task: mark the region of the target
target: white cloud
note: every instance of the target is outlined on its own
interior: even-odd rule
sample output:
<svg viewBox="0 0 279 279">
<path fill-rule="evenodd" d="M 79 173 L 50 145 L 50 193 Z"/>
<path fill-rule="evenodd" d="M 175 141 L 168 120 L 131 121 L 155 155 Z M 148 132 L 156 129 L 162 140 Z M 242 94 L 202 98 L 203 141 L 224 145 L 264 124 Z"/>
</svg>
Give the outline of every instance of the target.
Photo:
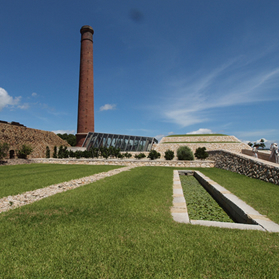
<svg viewBox="0 0 279 279">
<path fill-rule="evenodd" d="M 165 135 L 161 134 L 160 135 L 156 135 L 155 137 L 158 141 L 159 143 L 164 136 L 165 138 Z"/>
<path fill-rule="evenodd" d="M 14 98 L 9 95 L 6 90 L 0 87 L 0 111 L 5 107 L 9 106 L 9 105 L 13 106 L 18 104 L 20 101 L 21 97 L 16 97 Z"/>
<path fill-rule="evenodd" d="M 28 103 L 25 103 L 21 105 L 16 106 L 19 108 L 22 109 L 28 109 L 30 107 Z"/>
<path fill-rule="evenodd" d="M 168 122 L 174 123 L 184 127 L 200 123 L 204 123 L 213 120 L 217 108 L 221 108 L 266 101 L 278 100 L 279 96 L 275 90 L 279 85 L 279 68 L 266 66 L 260 68 L 254 67 L 249 63 L 249 69 L 246 61 L 242 56 L 231 60 L 223 65 L 214 68 L 202 69 L 199 73 L 195 73 L 191 76 L 183 77 L 177 79 L 170 84 L 163 99 L 163 103 L 159 104 L 156 113 L 160 113 L 163 118 Z"/>
<path fill-rule="evenodd" d="M 105 105 L 100 107 L 100 111 L 113 110 L 116 108 L 116 104 L 105 104 Z"/>
<path fill-rule="evenodd" d="M 167 135 L 161 134 L 157 135 L 155 137 L 158 141 L 159 143 L 162 139 L 162 138 L 166 136 Z M 168 135 L 170 135 L 174 134 L 174 132 L 169 132 Z"/>
<path fill-rule="evenodd" d="M 75 134 L 75 130 L 54 130 L 56 131 L 51 131 L 54 132 L 56 134 L 66 134 L 64 133 L 69 134 Z"/>
<path fill-rule="evenodd" d="M 32 97 L 36 97 L 37 95 L 37 93 L 33 92 L 32 95 Z"/>
<path fill-rule="evenodd" d="M 208 129 L 201 128 L 196 131 L 193 131 L 186 134 L 213 134 L 212 130 Z"/>
<path fill-rule="evenodd" d="M 250 142 L 252 143 L 252 144 L 256 142 L 257 143 L 261 143 L 261 139 L 262 139 L 264 140 L 265 148 L 265 149 L 269 149 L 272 143 L 279 143 L 279 141 L 277 140 L 271 140 L 263 138 L 257 140 L 247 141 L 241 141 L 247 144 Z"/>
</svg>

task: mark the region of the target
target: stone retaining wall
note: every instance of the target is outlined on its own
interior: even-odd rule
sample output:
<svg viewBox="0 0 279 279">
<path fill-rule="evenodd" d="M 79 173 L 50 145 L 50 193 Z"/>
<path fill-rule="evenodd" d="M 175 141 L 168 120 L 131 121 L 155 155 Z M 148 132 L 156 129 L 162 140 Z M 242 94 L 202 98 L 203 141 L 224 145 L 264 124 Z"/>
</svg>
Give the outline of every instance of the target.
<svg viewBox="0 0 279 279">
<path fill-rule="evenodd" d="M 160 142 L 160 144 L 164 142 L 194 142 L 199 141 L 216 142 L 226 142 L 230 141 L 237 142 L 242 142 L 234 136 L 178 136 L 176 137 L 164 137 Z"/>
<path fill-rule="evenodd" d="M 181 146 L 187 146 L 191 149 L 193 153 L 195 153 L 197 148 L 201 147 L 205 147 L 206 151 L 219 150 L 227 150 L 232 152 L 241 153 L 244 148 L 247 149 L 247 145 L 243 143 L 174 143 L 170 144 L 159 144 L 155 145 L 153 149 L 157 150 L 156 151 L 161 153 L 161 156 L 164 156 L 165 153 L 168 149 L 174 151 L 174 152 L 176 156 L 177 149 Z"/>
<path fill-rule="evenodd" d="M 179 137 L 165 137 L 161 140 L 159 144 L 153 145 L 153 149 L 161 153 L 162 157 L 168 149 L 174 151 L 176 157 L 176 150 L 181 146 L 187 146 L 191 149 L 194 154 L 196 149 L 200 147 L 205 147 L 207 151 L 218 150 L 225 150 L 238 153 L 241 153 L 243 149 L 252 149 L 248 145 L 242 142 L 234 136 L 188 136 L 184 137 L 183 136 Z M 208 143 L 202 143 L 206 141 Z"/>
<path fill-rule="evenodd" d="M 208 159 L 215 161 L 215 167 L 246 175 L 246 176 L 254 178 L 273 183 L 279 185 L 279 165 L 275 163 L 265 161 L 257 158 L 242 154 L 239 154 L 223 150 L 218 150 L 214 151 L 208 151 L 209 155 Z"/>
<path fill-rule="evenodd" d="M 2 143 L 7 142 L 10 146 L 10 150 L 14 150 L 16 154 L 16 150 L 20 149 L 23 144 L 27 144 L 33 147 L 33 152 L 27 158 L 40 158 L 45 157 L 46 150 L 46 146 L 49 146 L 51 155 L 52 156 L 54 146 L 56 145 L 58 147 L 61 145 L 70 146 L 68 143 L 52 132 L 28 128 L 24 126 L 17 126 L 6 123 L 0 123 L 0 142 Z M 7 157 L 9 159 L 9 153 Z"/>
<path fill-rule="evenodd" d="M 214 161 L 206 160 L 184 161 L 170 160 L 172 161 L 162 160 L 151 160 L 147 159 L 135 160 L 132 159 L 128 160 L 122 159 L 124 160 L 116 159 L 76 159 L 72 158 L 66 159 L 52 159 L 54 158 L 46 159 L 31 159 L 35 163 L 45 163 L 68 164 L 76 164 L 99 165 L 109 165 L 132 166 L 163 166 L 168 167 L 199 168 L 197 167 L 207 168 L 214 167 Z"/>
</svg>

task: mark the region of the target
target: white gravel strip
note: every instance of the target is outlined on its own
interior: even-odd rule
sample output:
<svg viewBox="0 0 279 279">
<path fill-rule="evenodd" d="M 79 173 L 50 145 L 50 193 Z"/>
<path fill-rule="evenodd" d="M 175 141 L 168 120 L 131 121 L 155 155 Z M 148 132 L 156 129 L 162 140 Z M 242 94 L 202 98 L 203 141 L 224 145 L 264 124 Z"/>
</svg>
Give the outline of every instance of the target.
<svg viewBox="0 0 279 279">
<path fill-rule="evenodd" d="M 22 206 L 26 205 L 50 196 L 73 189 L 83 186 L 104 178 L 115 175 L 124 171 L 127 171 L 137 166 L 129 166 L 125 167 L 116 169 L 105 172 L 100 173 L 90 176 L 61 183 L 53 185 L 43 188 L 25 192 L 25 193 L 12 196 L 5 197 L 0 199 L 0 213 Z"/>
</svg>

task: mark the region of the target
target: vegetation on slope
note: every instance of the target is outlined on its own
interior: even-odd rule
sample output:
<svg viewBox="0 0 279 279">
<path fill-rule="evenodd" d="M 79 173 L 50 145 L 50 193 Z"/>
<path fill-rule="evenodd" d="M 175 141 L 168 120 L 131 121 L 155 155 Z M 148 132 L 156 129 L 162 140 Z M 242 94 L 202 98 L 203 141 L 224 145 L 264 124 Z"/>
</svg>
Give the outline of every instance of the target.
<svg viewBox="0 0 279 279">
<path fill-rule="evenodd" d="M 173 222 L 170 212 L 172 204 L 172 186 L 173 168 L 153 167 L 139 167 L 76 189 L 62 193 L 0 215 L 0 233 L 1 237 L 0 248 L 0 277 L 5 278 L 210 278 L 276 278 L 278 274 L 279 248 L 278 249 L 279 234 L 254 231 L 246 231 L 207 227 Z M 277 191 L 269 195 L 269 187 L 265 188 L 268 199 L 279 200 L 279 188 L 275 184 Z M 218 176 L 219 169 L 199 169 L 208 173 L 212 171 Z M 264 199 L 259 206 L 268 208 L 268 202 Z M 241 179 L 242 186 L 246 188 L 246 181 Z M 251 196 L 256 190 L 250 190 Z M 275 214 L 279 215 L 277 206 Z M 234 184 L 232 178 L 230 184 Z"/>
</svg>

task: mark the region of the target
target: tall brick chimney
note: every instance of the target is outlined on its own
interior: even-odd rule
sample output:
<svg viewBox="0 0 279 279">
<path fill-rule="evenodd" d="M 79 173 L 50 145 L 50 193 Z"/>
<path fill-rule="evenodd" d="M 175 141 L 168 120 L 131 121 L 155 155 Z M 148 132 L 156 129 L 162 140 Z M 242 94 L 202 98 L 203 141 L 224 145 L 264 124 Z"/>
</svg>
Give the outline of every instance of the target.
<svg viewBox="0 0 279 279">
<path fill-rule="evenodd" d="M 79 88 L 78 114 L 77 134 L 76 135 L 77 142 L 76 146 L 82 146 L 88 132 L 94 132 L 94 90 L 93 67 L 93 37 L 94 31 L 91 26 L 85 25 L 80 29 L 81 37 L 80 63 Z"/>
</svg>

